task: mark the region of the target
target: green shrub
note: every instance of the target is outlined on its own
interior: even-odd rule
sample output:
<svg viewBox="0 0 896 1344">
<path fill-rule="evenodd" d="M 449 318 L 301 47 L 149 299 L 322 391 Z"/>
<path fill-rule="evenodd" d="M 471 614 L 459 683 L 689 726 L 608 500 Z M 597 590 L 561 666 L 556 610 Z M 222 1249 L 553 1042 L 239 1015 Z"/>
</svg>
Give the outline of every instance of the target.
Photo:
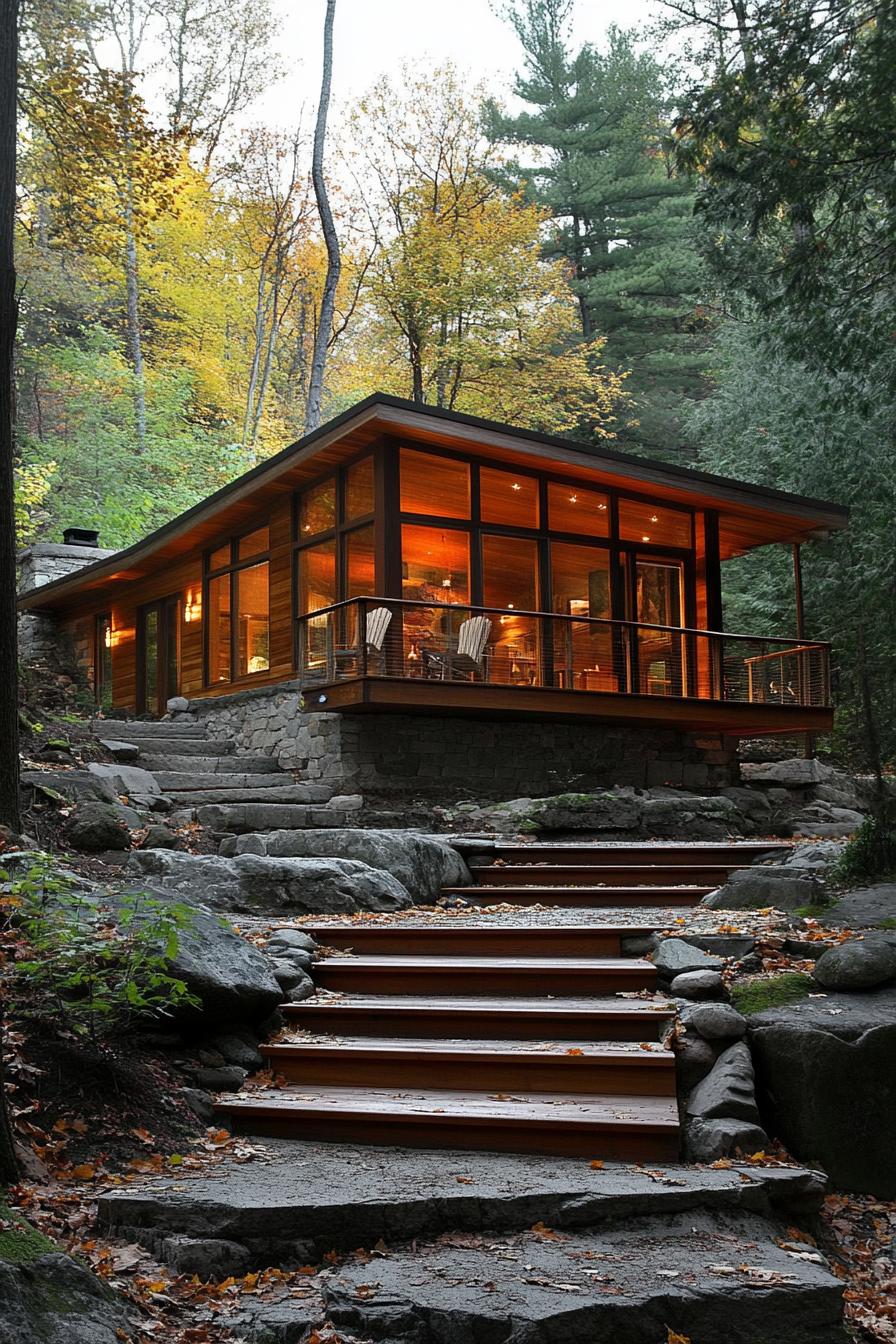
<svg viewBox="0 0 896 1344">
<path fill-rule="evenodd" d="M 107 903 L 78 888 L 74 880 L 56 871 L 49 855 L 37 855 L 21 878 L 0 870 L 7 893 L 0 904 L 5 941 L 15 934 L 18 946 L 6 966 L 7 996 L 16 1006 L 17 1015 L 56 1023 L 97 1043 L 128 1028 L 136 1019 L 165 1018 L 179 1007 L 198 1004 L 183 980 L 171 975 L 168 969 L 179 948 L 180 933 L 192 924 L 192 912 L 184 905 L 163 901 L 145 893 L 126 893 Z"/>
<path fill-rule="evenodd" d="M 814 990 L 816 984 L 809 976 L 799 972 L 787 972 L 771 978 L 756 978 L 732 987 L 731 996 L 733 1006 L 744 1015 L 760 1012 L 768 1008 L 782 1006 L 801 1000 Z"/>
<path fill-rule="evenodd" d="M 891 804 L 876 815 L 867 818 L 847 845 L 832 871 L 833 879 L 846 885 L 888 877 L 896 871 L 896 817 Z"/>
</svg>

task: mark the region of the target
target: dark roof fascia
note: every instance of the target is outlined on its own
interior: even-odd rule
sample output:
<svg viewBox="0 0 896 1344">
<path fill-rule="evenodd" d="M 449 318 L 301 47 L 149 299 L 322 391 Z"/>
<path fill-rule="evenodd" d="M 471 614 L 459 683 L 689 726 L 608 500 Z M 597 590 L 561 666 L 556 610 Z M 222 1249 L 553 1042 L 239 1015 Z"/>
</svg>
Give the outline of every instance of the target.
<svg viewBox="0 0 896 1344">
<path fill-rule="evenodd" d="M 662 463 L 602 446 L 597 450 L 580 442 L 431 406 L 376 392 L 257 465 L 129 547 L 22 595 L 18 604 L 25 609 L 38 594 L 44 599 L 56 590 L 80 588 L 84 581 L 105 572 L 110 576 L 226 502 L 231 495 L 246 492 L 253 482 L 276 476 L 280 468 L 298 457 L 309 458 L 323 441 L 337 438 L 342 430 L 360 420 L 375 418 L 378 409 L 412 415 L 529 444 L 536 450 L 553 449 L 564 459 L 574 458 L 584 466 L 619 466 L 641 481 L 663 483 L 683 491 L 701 484 L 722 494 L 729 502 L 768 508 L 780 506 L 778 511 L 805 516 L 822 528 L 843 528 L 848 523 L 848 507 L 786 492 L 770 487 L 750 484 L 697 469 Z M 400 429 L 399 417 L 393 419 Z"/>
</svg>

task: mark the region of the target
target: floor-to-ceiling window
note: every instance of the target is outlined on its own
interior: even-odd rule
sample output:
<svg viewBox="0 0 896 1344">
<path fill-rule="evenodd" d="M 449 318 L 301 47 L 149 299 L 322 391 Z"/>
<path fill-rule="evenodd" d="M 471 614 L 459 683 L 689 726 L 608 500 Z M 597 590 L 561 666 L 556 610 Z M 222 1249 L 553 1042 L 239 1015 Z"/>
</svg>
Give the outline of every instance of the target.
<svg viewBox="0 0 896 1344">
<path fill-rule="evenodd" d="M 207 554 L 205 572 L 206 685 L 213 685 L 242 680 L 267 671 L 270 664 L 269 529 L 264 526 L 223 543 Z"/>
</svg>

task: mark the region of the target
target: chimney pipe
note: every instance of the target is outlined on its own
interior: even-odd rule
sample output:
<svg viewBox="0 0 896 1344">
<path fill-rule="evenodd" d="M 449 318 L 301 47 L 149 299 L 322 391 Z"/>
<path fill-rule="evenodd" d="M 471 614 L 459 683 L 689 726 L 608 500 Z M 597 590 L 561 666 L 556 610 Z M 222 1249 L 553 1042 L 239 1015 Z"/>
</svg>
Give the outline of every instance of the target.
<svg viewBox="0 0 896 1344">
<path fill-rule="evenodd" d="M 69 527 L 63 531 L 63 544 L 95 548 L 99 547 L 99 535 L 97 530 L 74 527 Z"/>
</svg>

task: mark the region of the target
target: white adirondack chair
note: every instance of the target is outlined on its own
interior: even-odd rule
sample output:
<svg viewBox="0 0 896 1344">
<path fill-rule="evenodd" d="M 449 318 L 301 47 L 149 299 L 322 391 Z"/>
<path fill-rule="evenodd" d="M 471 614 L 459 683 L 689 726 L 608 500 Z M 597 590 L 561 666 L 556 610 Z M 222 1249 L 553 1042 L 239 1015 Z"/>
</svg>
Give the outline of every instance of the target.
<svg viewBox="0 0 896 1344">
<path fill-rule="evenodd" d="M 368 657 L 372 655 L 381 662 L 386 635 L 392 619 L 392 612 L 386 608 L 380 607 L 367 613 L 366 622 L 366 645 Z"/>
<path fill-rule="evenodd" d="M 450 657 L 451 668 L 472 675 L 483 670 L 485 654 L 492 631 L 492 622 L 488 617 L 479 615 L 468 619 L 462 622 L 459 628 L 457 650 Z"/>
</svg>

